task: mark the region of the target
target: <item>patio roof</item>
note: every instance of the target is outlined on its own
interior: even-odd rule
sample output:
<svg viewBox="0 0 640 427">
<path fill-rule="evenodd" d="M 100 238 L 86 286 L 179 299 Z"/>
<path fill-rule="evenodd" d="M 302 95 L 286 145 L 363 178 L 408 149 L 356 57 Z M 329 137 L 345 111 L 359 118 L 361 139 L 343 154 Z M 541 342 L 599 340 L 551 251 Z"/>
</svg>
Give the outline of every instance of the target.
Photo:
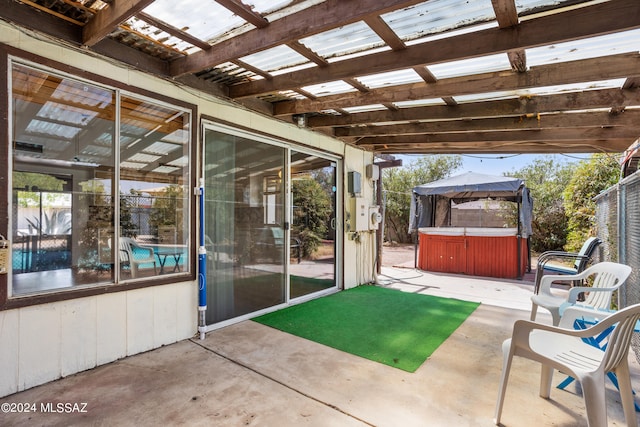
<svg viewBox="0 0 640 427">
<path fill-rule="evenodd" d="M 640 136 L 640 55 L 640 3 L 636 0 L 585 1 L 581 0 L 435 0 L 184 0 L 177 4 L 170 0 L 47 0 L 0 0 L 1 19 L 151 73 L 237 102 L 269 116 L 326 133 L 375 153 L 547 153 L 622 152 Z"/>
</svg>

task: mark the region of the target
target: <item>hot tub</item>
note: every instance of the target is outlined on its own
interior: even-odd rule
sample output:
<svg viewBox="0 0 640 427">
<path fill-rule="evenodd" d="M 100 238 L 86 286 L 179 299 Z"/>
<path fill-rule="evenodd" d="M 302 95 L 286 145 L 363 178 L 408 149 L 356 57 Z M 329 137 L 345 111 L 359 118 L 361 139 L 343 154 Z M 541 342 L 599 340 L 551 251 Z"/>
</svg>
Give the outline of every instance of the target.
<svg viewBox="0 0 640 427">
<path fill-rule="evenodd" d="M 421 270 L 504 278 L 520 278 L 526 270 L 528 261 L 527 240 L 518 236 L 518 228 L 485 228 L 463 227 L 430 227 L 419 229 L 419 242 L 418 265 Z"/>
</svg>

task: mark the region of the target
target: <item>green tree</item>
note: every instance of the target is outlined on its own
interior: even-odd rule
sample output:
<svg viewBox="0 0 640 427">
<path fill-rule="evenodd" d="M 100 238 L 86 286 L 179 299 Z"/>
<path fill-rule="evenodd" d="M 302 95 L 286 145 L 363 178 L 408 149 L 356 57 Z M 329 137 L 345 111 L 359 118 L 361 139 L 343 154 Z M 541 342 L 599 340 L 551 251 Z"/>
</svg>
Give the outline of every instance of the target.
<svg viewBox="0 0 640 427">
<path fill-rule="evenodd" d="M 568 218 L 567 235 L 567 243 L 564 250 L 577 252 L 588 237 L 595 234 L 595 216 L 596 204 L 594 199 L 599 193 L 617 183 L 620 176 L 620 166 L 618 162 L 618 157 L 610 154 L 594 154 L 589 160 L 581 161 L 576 168 L 572 178 L 564 191 L 564 207 Z"/>
<path fill-rule="evenodd" d="M 292 230 L 294 235 L 301 239 L 302 243 L 302 252 L 303 256 L 307 257 L 311 255 L 317 250 L 322 239 L 325 238 L 329 229 L 328 224 L 331 217 L 332 209 L 331 196 L 317 180 L 307 178 L 292 181 L 293 203 L 293 221 Z"/>
<path fill-rule="evenodd" d="M 524 180 L 531 193 L 533 200 L 533 213 L 531 247 L 534 252 L 543 252 L 549 250 L 563 250 L 567 236 L 567 218 L 565 214 L 564 201 L 562 195 L 575 169 L 575 164 L 569 163 L 562 163 L 546 157 L 538 157 L 530 164 L 517 171 L 511 171 L 505 175 L 516 177 Z"/>
<path fill-rule="evenodd" d="M 412 188 L 418 185 L 438 180 L 449 176 L 462 166 L 462 157 L 458 155 L 432 155 L 420 157 L 400 168 L 388 168 L 383 170 L 383 189 L 385 193 L 385 235 L 387 240 L 396 240 L 406 243 L 410 241 L 408 229 Z"/>
<path fill-rule="evenodd" d="M 182 241 L 182 230 L 184 206 L 184 190 L 182 186 L 178 185 L 168 185 L 164 190 L 161 195 L 155 196 L 150 215 L 149 223 L 154 234 L 158 235 L 158 228 L 162 226 L 172 226 L 176 227 L 178 241 Z"/>
</svg>

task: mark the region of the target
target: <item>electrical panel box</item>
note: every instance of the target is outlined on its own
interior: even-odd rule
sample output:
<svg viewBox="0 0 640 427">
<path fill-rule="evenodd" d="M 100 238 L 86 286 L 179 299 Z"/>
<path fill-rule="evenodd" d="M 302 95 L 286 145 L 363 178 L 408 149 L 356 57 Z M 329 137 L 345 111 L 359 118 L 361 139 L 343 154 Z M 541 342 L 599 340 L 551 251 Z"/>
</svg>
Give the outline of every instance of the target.
<svg viewBox="0 0 640 427">
<path fill-rule="evenodd" d="M 374 181 L 378 181 L 380 177 L 380 170 L 379 165 L 374 164 L 370 164 L 366 166 L 366 177 Z"/>
<path fill-rule="evenodd" d="M 382 221 L 382 216 L 380 212 L 380 207 L 378 206 L 370 206 L 369 209 L 369 216 L 368 214 L 369 220 L 369 230 L 376 230 L 379 228 L 380 224 Z"/>
<path fill-rule="evenodd" d="M 368 209 L 369 207 L 364 198 L 360 197 L 355 197 L 351 199 L 350 214 L 350 230 L 348 230 L 352 232 L 369 231 L 369 214 Z"/>
<path fill-rule="evenodd" d="M 361 188 L 361 173 L 354 171 L 348 173 L 348 192 L 353 195 L 360 195 L 362 191 Z"/>
</svg>

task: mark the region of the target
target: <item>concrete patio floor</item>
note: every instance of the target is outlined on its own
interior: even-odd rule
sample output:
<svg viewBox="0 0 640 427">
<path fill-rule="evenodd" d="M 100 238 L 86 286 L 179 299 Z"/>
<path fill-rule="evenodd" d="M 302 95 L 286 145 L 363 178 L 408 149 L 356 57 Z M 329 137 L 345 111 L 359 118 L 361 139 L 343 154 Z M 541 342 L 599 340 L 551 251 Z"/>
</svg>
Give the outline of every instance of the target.
<svg viewBox="0 0 640 427">
<path fill-rule="evenodd" d="M 205 340 L 194 338 L 134 356 L 0 399 L 0 404 L 10 402 L 35 404 L 38 411 L 31 413 L 0 413 L 0 426 L 59 425 L 136 426 L 159 425 L 246 426 L 491 426 L 501 368 L 501 342 L 510 335 L 514 320 L 528 318 L 532 284 L 518 281 L 495 280 L 421 272 L 413 269 L 384 267 L 379 285 L 403 290 L 483 302 L 480 306 L 435 352 L 415 373 L 409 373 L 292 336 L 251 321 L 246 321 L 208 333 Z M 587 426 L 580 388 L 573 383 L 564 391 L 553 388 L 550 401 L 538 397 L 540 365 L 517 357 L 514 362 L 507 392 L 502 421 L 505 426 Z M 607 380 L 608 421 L 610 426 L 625 426 L 618 393 Z M 86 411 L 79 413 L 41 413 L 42 403 L 69 403 L 68 408 Z M 640 390 L 640 369 L 631 351 L 632 384 Z M 550 316 L 544 314 L 538 320 L 550 323 Z M 554 384 L 565 377 L 555 373 Z"/>
</svg>

